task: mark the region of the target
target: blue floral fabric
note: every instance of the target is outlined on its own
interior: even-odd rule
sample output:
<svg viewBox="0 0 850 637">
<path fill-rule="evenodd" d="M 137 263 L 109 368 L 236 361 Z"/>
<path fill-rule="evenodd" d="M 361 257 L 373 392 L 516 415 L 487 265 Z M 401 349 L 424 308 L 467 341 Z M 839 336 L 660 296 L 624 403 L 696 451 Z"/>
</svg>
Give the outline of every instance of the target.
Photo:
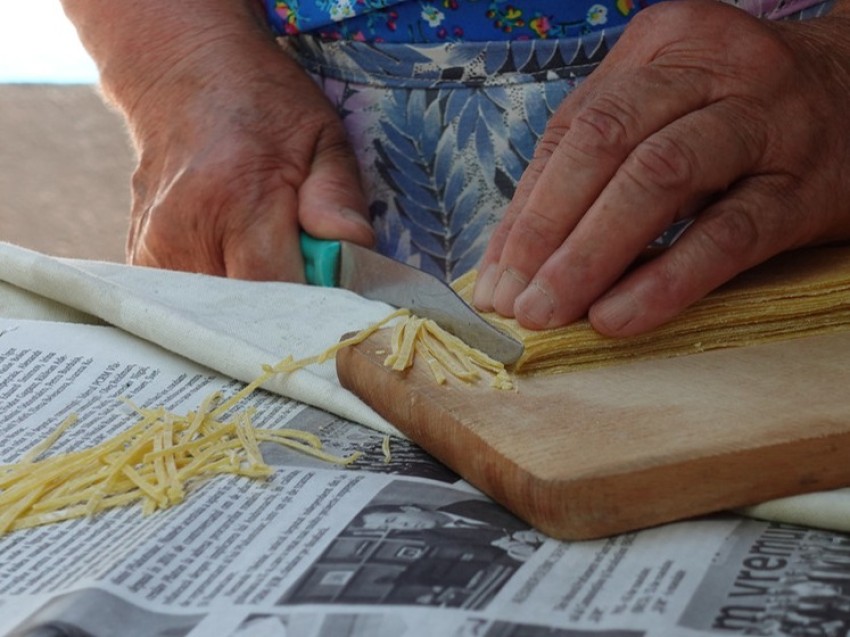
<svg viewBox="0 0 850 637">
<path fill-rule="evenodd" d="M 549 120 L 562 101 L 593 70 L 621 34 L 623 26 L 554 39 L 540 38 L 432 43 L 364 42 L 353 39 L 328 40 L 320 34 L 303 34 L 280 38 L 281 46 L 311 74 L 340 114 L 359 162 L 369 200 L 379 251 L 450 281 L 477 265 L 496 222 L 501 218 Z M 802 19 L 817 15 L 829 6 L 822 3 L 794 16 Z M 658 240 L 668 242 L 680 230 L 673 228 Z"/>
<path fill-rule="evenodd" d="M 576 37 L 596 31 L 621 27 L 639 10 L 660 0 L 264 0 L 270 23 L 279 35 L 313 34 L 327 40 L 343 39 L 360 41 L 416 43 L 454 41 L 482 41 L 526 39 L 558 39 Z M 753 15 L 774 19 L 786 16 L 816 4 L 821 0 L 726 0 Z"/>
<path fill-rule="evenodd" d="M 268 0 L 268 14 L 278 34 L 312 33 L 326 40 L 347 39 L 363 41 L 416 43 L 465 40 L 470 41 L 485 41 L 511 39 L 548 39 L 572 37 L 594 31 L 623 25 L 636 10 L 658 0 L 465 0 L 404 1 L 392 0 Z"/>
</svg>

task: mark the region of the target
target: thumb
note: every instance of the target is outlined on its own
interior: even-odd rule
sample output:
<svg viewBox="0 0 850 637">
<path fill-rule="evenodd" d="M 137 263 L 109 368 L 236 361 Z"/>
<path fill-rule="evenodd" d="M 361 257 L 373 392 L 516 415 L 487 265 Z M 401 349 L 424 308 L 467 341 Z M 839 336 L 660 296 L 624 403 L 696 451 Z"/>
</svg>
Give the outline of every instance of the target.
<svg viewBox="0 0 850 637">
<path fill-rule="evenodd" d="M 311 235 L 321 238 L 348 240 L 366 246 L 374 245 L 374 233 L 369 218 L 368 207 L 362 184 L 359 168 L 355 155 L 345 140 L 329 147 L 317 149 L 310 173 L 298 191 L 298 214 L 301 227 Z"/>
</svg>

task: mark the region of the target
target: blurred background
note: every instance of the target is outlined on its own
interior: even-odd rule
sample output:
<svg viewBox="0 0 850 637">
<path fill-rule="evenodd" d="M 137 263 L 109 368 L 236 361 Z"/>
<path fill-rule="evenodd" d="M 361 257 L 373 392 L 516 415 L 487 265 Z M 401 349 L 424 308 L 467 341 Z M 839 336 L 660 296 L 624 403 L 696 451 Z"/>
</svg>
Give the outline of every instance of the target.
<svg viewBox="0 0 850 637">
<path fill-rule="evenodd" d="M 0 239 L 51 255 L 123 262 L 124 244 L 130 205 L 129 183 L 134 164 L 134 156 L 121 117 L 104 104 L 97 90 L 97 70 L 80 43 L 58 0 L 39 0 L 35 2 L 0 2 Z"/>
</svg>

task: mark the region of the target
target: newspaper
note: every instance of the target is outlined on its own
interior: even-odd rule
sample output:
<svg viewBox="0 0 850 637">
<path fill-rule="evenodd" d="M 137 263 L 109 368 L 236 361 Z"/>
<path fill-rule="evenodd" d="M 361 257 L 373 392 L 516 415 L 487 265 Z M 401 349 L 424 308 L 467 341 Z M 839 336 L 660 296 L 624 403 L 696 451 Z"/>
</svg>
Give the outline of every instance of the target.
<svg viewBox="0 0 850 637">
<path fill-rule="evenodd" d="M 482 495 L 411 443 L 393 438 L 388 462 L 382 434 L 289 399 L 259 391 L 247 399 L 256 410 L 256 426 L 299 428 L 320 435 L 329 451 L 343 455 L 363 451 L 359 461 L 343 469 L 277 446 L 263 446 L 263 454 L 276 473 L 264 480 L 225 476 L 192 485 L 183 504 L 145 517 L 137 505 L 107 510 L 90 519 L 74 520 L 0 535 L 0 635 L 265 636 L 273 635 L 379 637 L 396 635 L 610 637 L 717 635 L 850 635 L 850 536 L 722 514 L 594 541 L 562 542 L 545 537 Z M 212 391 L 236 392 L 241 384 L 111 327 L 0 318 L 0 464 L 14 462 L 72 411 L 80 418 L 49 454 L 90 446 L 123 431 L 135 418 L 122 396 L 141 406 L 163 406 L 177 412 L 192 410 Z"/>
</svg>

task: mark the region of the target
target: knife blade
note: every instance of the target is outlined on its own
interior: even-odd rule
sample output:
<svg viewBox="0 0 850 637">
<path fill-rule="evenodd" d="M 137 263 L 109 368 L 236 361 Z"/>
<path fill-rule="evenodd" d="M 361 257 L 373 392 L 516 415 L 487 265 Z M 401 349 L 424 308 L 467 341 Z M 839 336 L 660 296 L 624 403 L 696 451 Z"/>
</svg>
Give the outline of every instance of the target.
<svg viewBox="0 0 850 637">
<path fill-rule="evenodd" d="M 306 278 L 309 284 L 347 289 L 372 300 L 378 300 L 400 308 L 408 308 L 418 316 L 430 319 L 468 344 L 504 364 L 510 364 L 518 360 L 523 351 L 523 345 L 485 320 L 472 308 L 447 284 L 433 275 L 350 242 L 318 239 L 302 232 L 300 238 L 301 251 L 304 261 Z"/>
</svg>

